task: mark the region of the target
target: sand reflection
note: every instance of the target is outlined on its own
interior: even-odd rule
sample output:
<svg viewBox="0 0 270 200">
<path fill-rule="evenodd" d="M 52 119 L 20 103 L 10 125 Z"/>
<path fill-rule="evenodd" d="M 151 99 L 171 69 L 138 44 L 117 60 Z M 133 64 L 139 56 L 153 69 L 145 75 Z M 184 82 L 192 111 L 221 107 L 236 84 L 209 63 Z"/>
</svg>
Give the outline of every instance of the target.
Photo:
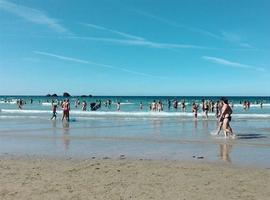
<svg viewBox="0 0 270 200">
<path fill-rule="evenodd" d="M 220 157 L 222 161 L 223 159 L 223 161 L 231 163 L 230 152 L 231 154 L 232 144 L 230 143 L 224 143 L 219 145 L 220 149 Z"/>
<path fill-rule="evenodd" d="M 70 125 L 69 127 L 69 122 L 65 121 L 61 124 L 63 124 L 63 134 L 62 139 L 64 146 L 65 150 L 68 150 L 69 148 L 70 142 L 69 133 Z"/>
</svg>

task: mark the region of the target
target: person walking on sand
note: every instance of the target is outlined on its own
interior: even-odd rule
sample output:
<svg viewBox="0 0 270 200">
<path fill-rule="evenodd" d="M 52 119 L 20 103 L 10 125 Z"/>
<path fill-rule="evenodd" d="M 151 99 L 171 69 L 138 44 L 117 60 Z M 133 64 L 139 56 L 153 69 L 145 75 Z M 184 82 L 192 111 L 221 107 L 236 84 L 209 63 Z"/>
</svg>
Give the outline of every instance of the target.
<svg viewBox="0 0 270 200">
<path fill-rule="evenodd" d="M 233 112 L 229 104 L 227 99 L 224 97 L 223 97 L 220 99 L 223 105 L 222 104 L 221 113 L 219 118 L 219 122 L 222 123 L 222 127 L 224 131 L 225 137 L 230 136 L 234 137 L 235 136 L 230 125 L 231 117 L 231 116 Z"/>
</svg>

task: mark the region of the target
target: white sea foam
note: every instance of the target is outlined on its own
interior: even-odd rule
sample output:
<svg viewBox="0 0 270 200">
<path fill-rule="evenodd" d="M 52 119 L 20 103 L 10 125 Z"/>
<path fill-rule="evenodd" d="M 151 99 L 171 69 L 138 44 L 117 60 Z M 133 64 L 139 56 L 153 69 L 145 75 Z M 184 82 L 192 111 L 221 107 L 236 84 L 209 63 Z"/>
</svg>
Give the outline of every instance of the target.
<svg viewBox="0 0 270 200">
<path fill-rule="evenodd" d="M 57 105 L 57 103 L 45 102 L 41 104 L 43 105 L 41 106 L 48 106 Z"/>
<path fill-rule="evenodd" d="M 52 104 L 53 103 L 44 102 L 46 103 L 42 103 L 42 106 L 51 106 Z"/>
<path fill-rule="evenodd" d="M 51 113 L 51 111 L 45 110 L 23 110 L 7 109 L 3 109 L 2 108 L 1 113 L 18 114 L 40 114 L 47 113 Z"/>
<path fill-rule="evenodd" d="M 24 116 L 26 115 L 22 116 L 17 115 L 19 116 L 13 115 L 0 115 L 0 119 L 46 119 L 49 117 L 34 116 Z"/>
<path fill-rule="evenodd" d="M 114 112 L 108 111 L 87 111 L 71 110 L 69 115 L 80 116 L 101 117 L 138 117 L 161 118 L 172 117 L 187 118 L 191 118 L 193 117 L 193 113 L 189 112 L 127 112 L 119 111 L 121 112 L 115 111 Z M 0 113 L 13 114 L 27 115 L 32 114 L 50 114 L 53 112 L 49 110 L 28 110 L 6 109 L 2 109 Z M 240 119 L 248 119 L 250 118 L 255 119 L 259 119 L 270 118 L 270 114 L 233 114 L 233 118 Z M 215 118 L 215 114 L 213 113 L 209 113 L 209 117 L 211 118 Z M 205 116 L 201 113 L 198 113 L 198 117 L 200 117 Z M 59 114 L 63 114 L 61 110 L 60 110 L 56 112 Z"/>
<path fill-rule="evenodd" d="M 0 104 L 16 104 L 18 102 L 14 101 L 0 101 Z"/>
<path fill-rule="evenodd" d="M 120 102 L 120 105 L 132 105 L 136 103 L 134 103 L 128 102 L 124 103 Z M 115 105 L 118 103 L 114 102 L 116 103 L 111 103 Z"/>
<path fill-rule="evenodd" d="M 261 107 L 261 105 L 259 104 L 251 104 L 250 107 Z M 233 104 L 233 107 L 243 107 L 243 105 L 241 104 Z M 270 107 L 270 104 L 263 104 L 262 107 Z"/>
<path fill-rule="evenodd" d="M 209 133 L 213 136 L 217 136 L 218 134 L 218 130 L 214 130 Z"/>
</svg>

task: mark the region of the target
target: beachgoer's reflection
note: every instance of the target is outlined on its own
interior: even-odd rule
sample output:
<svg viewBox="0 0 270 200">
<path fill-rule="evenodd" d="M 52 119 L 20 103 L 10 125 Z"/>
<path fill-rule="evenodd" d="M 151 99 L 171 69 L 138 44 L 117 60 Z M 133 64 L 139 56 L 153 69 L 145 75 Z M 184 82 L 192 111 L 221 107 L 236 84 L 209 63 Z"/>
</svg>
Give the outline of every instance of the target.
<svg viewBox="0 0 270 200">
<path fill-rule="evenodd" d="M 226 143 L 222 143 L 224 144 L 220 144 L 220 157 L 222 161 L 223 159 L 223 161 L 231 163 L 230 153 L 232 148 L 232 144 Z"/>
<path fill-rule="evenodd" d="M 54 131 L 56 128 L 56 120 L 52 120 L 52 127 Z"/>
<path fill-rule="evenodd" d="M 63 121 L 62 126 L 63 124 L 63 134 L 62 138 L 65 149 L 66 150 L 70 149 L 69 148 L 70 141 L 69 136 L 69 127 L 70 129 L 69 124 L 69 122 L 67 121 Z"/>
<path fill-rule="evenodd" d="M 52 140 L 55 146 L 57 145 L 57 129 L 56 120 L 52 120 Z"/>
<path fill-rule="evenodd" d="M 196 118 L 194 121 L 194 130 L 197 130 L 198 126 L 198 122 Z"/>
<path fill-rule="evenodd" d="M 208 125 L 208 120 L 202 120 L 202 126 L 204 130 L 208 133 L 209 132 Z"/>
<path fill-rule="evenodd" d="M 160 138 L 161 134 L 161 130 L 160 130 L 162 126 L 162 120 L 158 119 L 154 119 L 152 125 L 153 125 L 153 129 L 154 133 L 153 131 L 155 137 L 158 138 Z"/>
</svg>

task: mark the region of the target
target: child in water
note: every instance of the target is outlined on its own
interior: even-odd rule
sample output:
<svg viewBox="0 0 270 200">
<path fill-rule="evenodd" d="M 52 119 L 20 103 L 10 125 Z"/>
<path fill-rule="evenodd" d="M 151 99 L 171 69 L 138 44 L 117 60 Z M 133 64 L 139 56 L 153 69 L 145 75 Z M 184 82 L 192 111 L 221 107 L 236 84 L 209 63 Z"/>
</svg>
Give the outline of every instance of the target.
<svg viewBox="0 0 270 200">
<path fill-rule="evenodd" d="M 57 105 L 53 105 L 52 109 L 53 113 L 53 117 L 52 115 L 51 120 L 56 119 L 57 116 L 56 115 L 57 111 L 56 113 L 57 107 Z"/>
</svg>

